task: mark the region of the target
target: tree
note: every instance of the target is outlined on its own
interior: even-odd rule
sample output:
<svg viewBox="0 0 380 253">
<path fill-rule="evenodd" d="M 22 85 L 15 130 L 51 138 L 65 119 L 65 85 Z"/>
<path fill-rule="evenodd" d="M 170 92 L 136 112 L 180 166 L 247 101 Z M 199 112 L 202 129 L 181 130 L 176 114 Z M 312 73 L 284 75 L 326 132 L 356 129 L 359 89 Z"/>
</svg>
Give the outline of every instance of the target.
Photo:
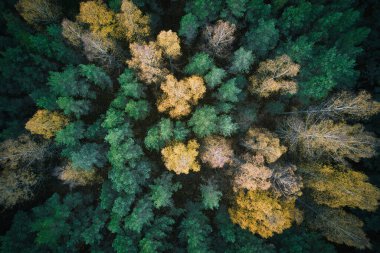
<svg viewBox="0 0 380 253">
<path fill-rule="evenodd" d="M 177 174 L 182 174 L 180 173 L 188 174 L 190 170 L 196 172 L 200 171 L 200 166 L 197 160 L 198 152 L 199 145 L 196 140 L 190 140 L 186 145 L 182 143 L 178 142 L 164 148 L 161 152 L 164 163 L 166 167 L 169 171 L 173 171 Z"/>
<path fill-rule="evenodd" d="M 272 188 L 276 194 L 282 197 L 289 198 L 295 198 L 302 195 L 301 189 L 303 188 L 303 178 L 296 174 L 297 168 L 294 164 L 288 164 L 284 165 L 276 163 L 270 167 L 273 171 L 271 181 Z"/>
<path fill-rule="evenodd" d="M 322 156 L 327 156 L 327 157 L 337 161 L 341 161 L 347 158 L 357 162 L 362 158 L 368 158 L 374 156 L 376 152 L 375 148 L 378 141 L 371 133 L 364 131 L 364 128 L 361 124 L 349 125 L 344 122 L 335 123 L 331 120 L 325 119 L 316 123 L 310 122 L 313 120 L 304 121 L 295 117 L 290 117 L 285 122 L 280 131 L 281 132 L 281 136 L 289 145 L 290 150 L 294 152 L 299 151 L 304 157 L 311 158 L 316 158 Z"/>
<path fill-rule="evenodd" d="M 206 44 L 205 47 L 215 56 L 223 58 L 227 56 L 235 39 L 234 34 L 236 30 L 236 26 L 233 24 L 231 24 L 227 21 L 218 20 L 216 24 L 212 26 L 210 25 L 206 26 L 203 32 L 203 36 Z"/>
<path fill-rule="evenodd" d="M 257 94 L 262 97 L 268 97 L 273 93 L 288 94 L 295 94 L 297 91 L 297 83 L 290 78 L 297 76 L 300 68 L 299 64 L 295 64 L 287 55 L 283 55 L 272 60 L 268 60 L 260 63 L 259 67 L 255 75 L 250 77 L 250 84 L 249 89 L 251 93 Z"/>
<path fill-rule="evenodd" d="M 191 105 L 196 105 L 201 97 L 202 98 L 206 90 L 203 79 L 198 76 L 192 76 L 180 81 L 179 81 L 172 75 L 168 75 L 165 82 L 161 84 L 160 88 L 165 93 L 158 101 L 158 111 L 162 112 L 169 111 L 169 115 L 173 118 L 177 118 L 188 115 L 191 111 Z"/>
<path fill-rule="evenodd" d="M 33 134 L 36 134 L 41 135 L 46 139 L 51 139 L 56 133 L 67 125 L 69 121 L 68 120 L 65 116 L 63 116 L 57 112 L 51 112 L 47 110 L 38 110 L 28 122 L 26 123 L 25 128 Z"/>
<path fill-rule="evenodd" d="M 214 107 L 208 106 L 202 106 L 204 107 L 197 108 L 188 122 L 188 124 L 193 130 L 196 135 L 201 138 L 217 133 L 217 119 L 218 121 L 217 113 Z"/>
<path fill-rule="evenodd" d="M 316 209 L 316 213 L 313 213 L 313 218 L 307 220 L 309 225 L 312 229 L 316 229 L 320 231 L 329 241 L 340 244 L 344 244 L 361 249 L 370 248 L 371 246 L 369 240 L 366 235 L 362 229 L 363 225 L 363 222 L 355 216 L 347 212 L 342 209 L 334 209 L 322 206 L 320 206 Z"/>
<path fill-rule="evenodd" d="M 62 24 L 61 22 L 62 30 L 62 36 L 71 44 L 76 47 L 80 47 L 82 45 L 82 41 L 81 39 L 84 32 L 82 27 L 76 22 L 71 21 L 67 19 L 63 19 Z"/>
<path fill-rule="evenodd" d="M 118 82 L 119 82 L 121 87 L 120 87 L 122 95 L 136 99 L 139 99 L 145 97 L 145 86 L 141 83 L 139 83 L 134 73 L 131 69 L 126 68 L 122 74 L 118 77 Z"/>
<path fill-rule="evenodd" d="M 85 170 L 89 170 L 93 169 L 93 165 L 99 168 L 103 167 L 106 161 L 106 158 L 104 153 L 102 149 L 103 149 L 102 145 L 94 143 L 87 143 L 83 145 L 82 145 L 79 150 L 74 151 L 69 155 L 73 166 L 79 169 L 79 168 Z"/>
<path fill-rule="evenodd" d="M 171 59 L 171 58 L 175 59 L 178 58 L 181 54 L 180 41 L 178 36 L 177 33 L 173 32 L 171 30 L 167 31 L 162 31 L 158 34 L 157 38 L 157 42 L 158 46 L 162 48 L 163 52 L 167 57 Z"/>
<path fill-rule="evenodd" d="M 241 189 L 254 190 L 267 190 L 271 187 L 271 183 L 270 179 L 272 175 L 272 170 L 264 165 L 264 160 L 263 156 L 259 155 L 253 156 L 246 154 L 244 157 L 244 162 L 240 164 L 234 177 L 233 183 L 233 187 L 236 192 Z"/>
<path fill-rule="evenodd" d="M 240 226 L 244 229 L 249 229 L 252 233 L 256 233 L 265 238 L 271 237 L 275 233 L 281 233 L 287 228 L 291 227 L 293 221 L 297 221 L 300 219 L 301 215 L 300 211 L 295 207 L 295 201 L 284 201 L 274 198 L 267 191 L 249 191 L 245 193 L 244 190 L 240 190 L 236 196 L 234 204 L 229 210 L 230 217 L 232 222 Z"/>
<path fill-rule="evenodd" d="M 268 163 L 273 163 L 278 159 L 287 151 L 286 147 L 281 145 L 279 139 L 276 134 L 272 133 L 267 130 L 263 128 L 257 128 L 251 127 L 248 131 L 244 140 L 243 146 L 247 148 L 251 151 L 255 152 L 255 154 L 263 156 Z"/>
<path fill-rule="evenodd" d="M 227 81 L 218 88 L 216 95 L 217 99 L 224 102 L 230 102 L 235 103 L 239 101 L 239 95 L 240 95 L 242 91 L 238 86 L 237 79 L 235 78 L 233 78 Z"/>
<path fill-rule="evenodd" d="M 312 191 L 311 195 L 316 203 L 334 208 L 345 207 L 358 208 L 369 211 L 376 211 L 380 197 L 380 190 L 368 182 L 368 178 L 365 174 L 351 170 L 342 166 L 335 168 L 329 165 L 320 165 L 316 164 L 314 165 L 310 165 L 302 166 L 301 172 L 304 176 L 305 180 L 305 187 L 310 188 Z"/>
<path fill-rule="evenodd" d="M 251 50 L 247 50 L 243 48 L 245 47 L 240 47 L 239 49 L 235 51 L 232 58 L 232 62 L 231 66 L 229 70 L 233 73 L 240 73 L 245 74 L 249 73 L 251 67 L 255 60 L 255 56 L 253 54 Z"/>
<path fill-rule="evenodd" d="M 184 70 L 185 74 L 205 76 L 204 75 L 213 67 L 214 67 L 214 62 L 212 58 L 206 53 L 201 52 L 203 53 L 198 53 L 194 55 L 186 66 Z"/>
<path fill-rule="evenodd" d="M 34 196 L 35 192 L 35 188 L 41 180 L 41 175 L 36 174 L 29 170 L 18 170 L 8 169 L 1 171 L 0 177 L 0 205 L 7 209 L 12 207 L 19 203 L 29 200 Z"/>
<path fill-rule="evenodd" d="M 123 0 L 121 6 L 121 13 L 117 17 L 119 21 L 125 30 L 125 35 L 128 41 L 133 42 L 142 40 L 147 37 L 150 33 L 150 29 L 149 24 L 150 23 L 149 16 L 143 14 L 139 8 L 130 0 Z"/>
<path fill-rule="evenodd" d="M 150 112 L 150 106 L 148 101 L 146 100 L 142 100 L 134 101 L 136 100 L 131 100 L 126 104 L 125 111 L 127 112 L 128 116 L 135 120 L 142 120 L 148 117 Z"/>
<path fill-rule="evenodd" d="M 148 84 L 157 83 L 163 80 L 168 73 L 168 70 L 163 67 L 162 51 L 155 42 L 151 42 L 148 44 L 141 44 L 133 43 L 129 45 L 132 57 L 131 59 L 127 61 L 128 66 L 133 69 L 136 70 L 140 79 Z"/>
<path fill-rule="evenodd" d="M 223 195 L 221 191 L 220 192 L 219 187 L 217 184 L 214 180 L 208 180 L 206 184 L 201 184 L 200 187 L 202 198 L 202 203 L 204 208 L 213 210 L 214 209 L 218 209 L 219 207 L 219 203 Z"/>
<path fill-rule="evenodd" d="M 229 10 L 231 11 L 234 16 L 238 18 L 242 18 L 244 15 L 247 9 L 247 3 L 250 1 L 246 0 L 237 0 L 239 1 L 233 0 L 227 0 L 226 2 Z"/>
<path fill-rule="evenodd" d="M 96 1 L 88 1 L 86 2 L 80 2 L 80 11 L 77 17 L 76 16 L 77 20 L 81 22 L 89 25 L 91 31 L 96 34 L 103 38 L 111 37 L 120 38 L 122 37 L 122 31 L 118 23 L 115 13 L 108 9 L 106 5 L 102 2 Z"/>
<path fill-rule="evenodd" d="M 100 183 L 101 177 L 97 174 L 95 169 L 85 170 L 78 168 L 73 167 L 71 163 L 67 163 L 66 165 L 60 167 L 56 167 L 54 173 L 55 176 L 62 181 L 64 182 L 62 183 L 69 185 L 71 189 L 72 188 L 78 186 L 82 186 L 91 185 L 96 183 Z"/>
<path fill-rule="evenodd" d="M 227 164 L 232 164 L 234 154 L 231 145 L 231 141 L 219 136 L 209 136 L 204 139 L 201 148 L 201 153 L 200 157 L 203 163 L 207 163 L 213 168 L 223 168 Z"/>
<path fill-rule="evenodd" d="M 145 197 L 137 201 L 136 205 L 129 216 L 126 217 L 125 222 L 125 228 L 129 229 L 134 232 L 139 233 L 140 233 L 144 226 L 148 225 L 152 222 L 154 218 L 154 214 L 152 208 L 153 207 L 152 202 L 149 198 Z"/>
<path fill-rule="evenodd" d="M 173 174 L 170 174 L 166 172 L 164 172 L 161 176 L 155 179 L 154 180 L 154 184 L 149 185 L 151 192 L 151 198 L 153 202 L 153 204 L 155 208 L 167 207 L 173 207 L 174 205 L 173 201 L 172 196 L 175 192 L 182 188 L 182 186 L 180 182 L 174 183 L 172 182 L 173 178 Z"/>
<path fill-rule="evenodd" d="M 218 85 L 222 83 L 223 79 L 227 76 L 227 72 L 223 69 L 221 68 L 213 67 L 209 72 L 208 74 L 204 76 L 205 81 L 208 88 L 212 89 L 216 87 Z"/>
<path fill-rule="evenodd" d="M 254 26 L 252 25 L 244 36 L 243 41 L 243 47 L 254 52 L 257 57 L 260 58 L 264 57 L 270 50 L 274 49 L 278 42 L 279 38 L 279 31 L 275 28 L 276 21 L 272 19 L 268 20 L 260 19 L 257 25 Z"/>
<path fill-rule="evenodd" d="M 181 241 L 186 243 L 188 252 L 198 252 L 200 253 L 213 252 L 210 248 L 210 235 L 212 231 L 212 227 L 208 224 L 209 220 L 207 216 L 202 212 L 199 204 L 191 203 L 187 203 L 186 208 L 186 214 L 180 225 L 180 230 L 179 237 Z"/>
<path fill-rule="evenodd" d="M 61 8 L 55 0 L 19 0 L 15 7 L 20 14 L 25 20 L 29 24 L 39 27 L 41 25 L 47 25 L 59 21 L 62 14 Z"/>
<path fill-rule="evenodd" d="M 197 18 L 197 17 L 190 13 L 188 13 L 181 18 L 180 24 L 179 35 L 185 37 L 185 41 L 188 45 L 189 44 L 193 41 L 197 34 L 200 24 Z"/>
</svg>

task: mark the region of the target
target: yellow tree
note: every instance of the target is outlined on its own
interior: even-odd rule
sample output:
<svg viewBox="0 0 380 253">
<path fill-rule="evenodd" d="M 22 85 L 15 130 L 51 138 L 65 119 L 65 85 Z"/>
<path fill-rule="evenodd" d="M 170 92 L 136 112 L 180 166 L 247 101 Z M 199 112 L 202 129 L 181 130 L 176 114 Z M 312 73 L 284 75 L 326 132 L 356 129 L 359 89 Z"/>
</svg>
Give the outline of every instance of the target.
<svg viewBox="0 0 380 253">
<path fill-rule="evenodd" d="M 41 135 L 46 139 L 48 139 L 52 138 L 55 134 L 69 123 L 69 121 L 66 117 L 62 115 L 57 112 L 51 112 L 47 110 L 38 110 L 33 116 L 26 124 L 25 128 L 31 132 L 32 134 L 36 134 Z"/>
<path fill-rule="evenodd" d="M 219 136 L 209 136 L 204 139 L 201 148 L 201 158 L 202 162 L 207 163 L 213 168 L 223 168 L 224 165 L 232 163 L 234 154 L 231 145 L 231 141 Z"/>
<path fill-rule="evenodd" d="M 167 31 L 162 31 L 158 34 L 157 38 L 157 42 L 158 46 L 162 48 L 163 52 L 169 59 L 173 59 L 177 58 L 181 55 L 180 40 L 177 34 L 178 33 L 173 32 L 171 30 Z"/>
<path fill-rule="evenodd" d="M 82 186 L 94 184 L 100 182 L 101 178 L 101 177 L 97 174 L 95 169 L 85 170 L 78 168 L 73 167 L 71 163 L 69 163 L 64 166 L 60 167 L 57 167 L 54 172 L 54 174 L 58 179 L 62 180 L 64 184 L 68 184 L 71 188 L 77 186 Z"/>
<path fill-rule="evenodd" d="M 286 55 L 282 55 L 272 60 L 268 60 L 260 63 L 256 74 L 250 77 L 250 84 L 249 88 L 250 92 L 258 95 L 261 97 L 268 97 L 272 94 L 276 93 L 285 94 L 295 94 L 297 91 L 297 83 L 293 79 L 298 73 L 300 69 L 300 66 L 292 61 L 290 57 Z"/>
<path fill-rule="evenodd" d="M 248 131 L 244 140 L 243 145 L 251 151 L 252 151 L 259 155 L 262 155 L 268 163 L 275 162 L 283 154 L 287 151 L 286 147 L 281 145 L 279 139 L 276 134 L 272 133 L 266 129 L 262 128 L 258 128 L 252 127 Z"/>
<path fill-rule="evenodd" d="M 115 14 L 110 10 L 107 7 L 103 2 L 99 1 L 88 1 L 80 3 L 80 12 L 78 16 L 77 15 L 77 20 L 90 26 L 90 30 L 94 33 L 104 38 L 109 36 L 117 38 L 123 37 L 122 29 L 119 26 L 118 21 Z"/>
<path fill-rule="evenodd" d="M 166 76 L 166 81 L 162 83 L 160 87 L 164 94 L 162 96 L 158 101 L 158 111 L 163 112 L 169 111 L 168 112 L 171 118 L 177 118 L 188 115 L 191 111 L 191 105 L 196 105 L 201 97 L 202 98 L 206 90 L 203 79 L 198 76 L 192 76 L 179 81 L 172 75 Z"/>
<path fill-rule="evenodd" d="M 121 25 L 125 29 L 124 32 L 126 37 L 128 41 L 132 42 L 141 40 L 150 35 L 150 31 L 149 22 L 149 17 L 143 14 L 139 8 L 130 0 L 123 0 L 121 7 L 121 13 L 117 15 L 117 17 Z"/>
<path fill-rule="evenodd" d="M 195 172 L 200 171 L 200 166 L 197 160 L 198 152 L 199 145 L 196 140 L 190 140 L 186 145 L 182 143 L 175 143 L 168 146 L 161 150 L 162 157 L 165 165 L 168 170 L 173 171 L 177 174 L 182 174 L 180 173 L 188 174 L 190 170 Z"/>
<path fill-rule="evenodd" d="M 283 201 L 275 198 L 267 191 L 248 191 L 240 190 L 236 196 L 234 204 L 229 210 L 231 221 L 244 229 L 249 229 L 252 233 L 256 233 L 265 238 L 271 237 L 275 233 L 281 233 L 287 228 L 291 227 L 293 221 L 301 222 L 302 218 L 302 213 L 295 206 L 295 200 L 287 201 Z"/>
<path fill-rule="evenodd" d="M 368 182 L 368 178 L 365 174 L 351 170 L 341 166 L 334 168 L 328 165 L 311 164 L 313 165 L 303 165 L 301 171 L 304 175 L 305 185 L 308 188 L 312 189 L 312 196 L 317 203 L 329 206 L 333 208 L 344 207 L 358 208 L 369 211 L 376 211 L 380 197 L 380 190 Z"/>
<path fill-rule="evenodd" d="M 46 25 L 59 21 L 62 13 L 60 6 L 58 6 L 56 1 L 52 0 L 20 0 L 15 6 L 17 10 L 24 19 L 28 23 L 35 26 Z"/>
<path fill-rule="evenodd" d="M 362 228 L 364 224 L 360 219 L 353 215 L 347 212 L 342 209 L 334 209 L 322 206 L 314 208 L 310 218 L 306 220 L 309 226 L 313 229 L 320 230 L 322 234 L 326 237 L 326 239 L 332 242 L 340 244 L 344 244 L 361 249 L 370 248 L 371 245 Z"/>
<path fill-rule="evenodd" d="M 130 49 L 132 57 L 127 63 L 129 67 L 136 70 L 139 78 L 143 81 L 149 84 L 158 83 L 162 81 L 168 73 L 168 71 L 163 65 L 162 50 L 153 42 L 149 42 L 148 44 L 144 43 L 141 44 L 135 43 L 130 44 Z"/>
<path fill-rule="evenodd" d="M 319 121 L 307 120 L 302 120 L 296 117 L 290 117 L 285 122 L 283 126 L 280 130 L 282 136 L 289 145 L 290 149 L 295 152 L 299 152 L 306 157 L 315 159 L 322 155 L 326 155 L 334 160 L 341 161 L 348 158 L 354 161 L 358 161 L 362 158 L 369 158 L 377 154 L 375 149 L 378 141 L 372 133 L 366 132 L 361 124 L 349 125 L 344 122 L 340 122 L 336 123 L 331 120 L 323 120 Z"/>
</svg>

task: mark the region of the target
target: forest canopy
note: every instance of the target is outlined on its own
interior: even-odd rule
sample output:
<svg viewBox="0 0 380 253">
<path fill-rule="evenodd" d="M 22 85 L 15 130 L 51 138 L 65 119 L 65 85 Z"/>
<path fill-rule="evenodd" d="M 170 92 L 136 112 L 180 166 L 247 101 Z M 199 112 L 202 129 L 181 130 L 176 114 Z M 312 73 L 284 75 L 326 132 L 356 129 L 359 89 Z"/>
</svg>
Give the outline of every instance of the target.
<svg viewBox="0 0 380 253">
<path fill-rule="evenodd" d="M 378 1 L 336 0 L 157 0 L 5 0 L 0 2 L 0 200 L 1 219 L 0 253 L 49 252 L 83 252 L 150 253 L 154 252 L 225 253 L 266 252 L 270 253 L 355 252 L 378 252 L 380 248 L 380 171 L 378 155 L 380 127 L 380 37 L 379 28 L 380 5 Z"/>
</svg>

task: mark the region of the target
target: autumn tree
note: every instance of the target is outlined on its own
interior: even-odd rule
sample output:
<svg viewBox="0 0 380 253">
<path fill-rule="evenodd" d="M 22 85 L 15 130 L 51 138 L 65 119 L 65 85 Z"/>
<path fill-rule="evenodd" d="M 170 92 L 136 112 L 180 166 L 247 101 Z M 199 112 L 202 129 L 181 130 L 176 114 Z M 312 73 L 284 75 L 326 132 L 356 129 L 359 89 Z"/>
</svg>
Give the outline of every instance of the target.
<svg viewBox="0 0 380 253">
<path fill-rule="evenodd" d="M 158 111 L 162 112 L 169 111 L 169 115 L 173 118 L 177 118 L 188 115 L 191 111 L 191 105 L 196 105 L 201 97 L 202 98 L 206 90 L 203 79 L 198 76 L 192 76 L 187 78 L 183 80 L 178 81 L 173 75 L 168 75 L 165 82 L 160 85 L 161 89 L 164 93 L 162 97 L 158 101 Z"/>
<path fill-rule="evenodd" d="M 233 24 L 231 24 L 227 21 L 218 20 L 215 25 L 210 25 L 206 26 L 203 32 L 203 36 L 206 43 L 206 48 L 214 55 L 222 58 L 227 56 L 235 39 L 234 34 L 236 30 L 236 26 Z"/>
<path fill-rule="evenodd" d="M 78 21 L 89 25 L 90 29 L 93 33 L 98 35 L 103 38 L 111 37 L 115 37 L 122 38 L 122 31 L 119 26 L 118 21 L 115 14 L 110 10 L 107 7 L 103 2 L 99 1 L 88 1 L 80 3 L 80 11 L 78 16 L 76 17 Z"/>
<path fill-rule="evenodd" d="M 62 22 L 61 24 L 62 28 L 62 35 L 68 42 L 74 46 L 79 47 L 82 45 L 82 36 L 84 33 L 84 31 L 82 27 L 76 22 L 71 21 L 65 18 Z"/>
<path fill-rule="evenodd" d="M 236 195 L 234 205 L 229 210 L 231 221 L 244 229 L 247 229 L 253 233 L 258 234 L 264 238 L 272 237 L 276 233 L 281 233 L 287 228 L 291 227 L 293 221 L 300 221 L 302 216 L 301 212 L 295 207 L 295 201 L 284 201 L 277 199 L 270 195 L 270 193 L 266 191 L 251 191 L 245 192 L 244 190 L 240 190 Z"/>
<path fill-rule="evenodd" d="M 313 120 L 307 120 L 305 121 L 295 117 L 289 117 L 280 130 L 281 136 L 289 145 L 291 151 L 296 152 L 300 152 L 304 157 L 311 158 L 316 158 L 324 155 L 334 160 L 340 161 L 346 158 L 350 159 L 354 161 L 358 161 L 362 158 L 370 158 L 376 154 L 375 148 L 378 142 L 372 133 L 366 132 L 361 124 L 349 125 L 344 122 L 340 122 L 336 123 L 331 120 L 326 119 L 315 123 L 315 125 Z"/>
<path fill-rule="evenodd" d="M 28 122 L 26 123 L 25 128 L 31 132 L 32 134 L 36 134 L 41 135 L 46 139 L 49 139 L 53 137 L 56 133 L 56 132 L 60 130 L 68 124 L 68 119 L 57 112 L 51 112 L 47 110 L 38 110 Z"/>
<path fill-rule="evenodd" d="M 251 127 L 248 131 L 244 140 L 243 145 L 245 147 L 249 150 L 259 155 L 262 155 L 268 163 L 274 162 L 278 159 L 287 151 L 286 147 L 281 145 L 280 140 L 276 134 L 266 130 L 268 129 Z"/>
<path fill-rule="evenodd" d="M 264 165 L 264 157 L 261 155 L 252 156 L 248 154 L 245 154 L 243 159 L 245 160 L 239 164 L 235 175 L 233 181 L 233 187 L 236 192 L 241 189 L 254 190 L 267 190 L 271 187 L 271 183 L 270 179 L 271 179 L 272 174 L 272 170 Z"/>
<path fill-rule="evenodd" d="M 312 190 L 311 194 L 316 203 L 328 206 L 334 208 L 345 207 L 358 208 L 369 211 L 375 211 L 378 206 L 380 198 L 380 190 L 376 187 L 368 182 L 368 177 L 364 174 L 360 172 L 357 172 L 343 166 L 333 167 L 329 165 L 323 165 L 314 164 L 302 166 L 301 172 L 304 176 L 306 187 Z"/>
<path fill-rule="evenodd" d="M 124 32 L 126 37 L 128 41 L 133 42 L 141 40 L 150 35 L 150 29 L 149 22 L 150 24 L 149 16 L 143 14 L 141 10 L 130 0 L 123 0 L 121 6 L 121 13 L 117 15 L 117 17 L 122 26 L 125 30 Z"/>
<path fill-rule="evenodd" d="M 59 21 L 62 14 L 61 8 L 55 0 L 19 0 L 15 7 L 20 14 L 25 20 L 28 23 L 35 26 L 46 25 Z"/>
<path fill-rule="evenodd" d="M 172 32 L 171 30 L 167 31 L 162 31 L 158 34 L 157 39 L 157 45 L 162 48 L 164 55 L 165 55 L 170 59 L 174 59 L 178 58 L 181 54 L 180 40 L 176 32 Z"/>
<path fill-rule="evenodd" d="M 65 184 L 69 185 L 71 189 L 72 188 L 78 186 L 83 186 L 90 185 L 101 182 L 101 177 L 98 175 L 96 170 L 95 169 L 85 170 L 78 168 L 73 167 L 71 163 L 67 163 L 66 165 L 62 166 L 56 167 L 53 174 Z"/>
<path fill-rule="evenodd" d="M 196 172 L 200 171 L 200 166 L 197 160 L 198 152 L 199 145 L 196 140 L 190 140 L 186 145 L 180 142 L 172 144 L 168 146 L 161 150 L 162 157 L 165 165 L 168 170 L 173 171 L 177 174 L 182 174 L 180 173 L 188 174 L 190 170 Z"/>
<path fill-rule="evenodd" d="M 280 196 L 287 198 L 296 198 L 302 195 L 303 181 L 301 176 L 297 174 L 297 167 L 292 164 L 280 164 L 276 163 L 270 166 L 273 172 L 271 178 L 271 185 L 274 193 Z"/>
<path fill-rule="evenodd" d="M 231 145 L 231 141 L 219 136 L 209 136 L 204 139 L 201 146 L 200 157 L 203 163 L 207 163 L 213 168 L 223 168 L 224 165 L 232 163 L 234 154 Z"/>
<path fill-rule="evenodd" d="M 371 246 L 370 242 L 362 228 L 364 224 L 360 219 L 353 215 L 347 212 L 342 209 L 335 209 L 322 206 L 317 207 L 319 208 L 315 208 L 310 218 L 306 220 L 309 226 L 313 229 L 319 230 L 329 241 L 340 244 L 344 244 L 361 249 L 370 248 Z"/>
<path fill-rule="evenodd" d="M 130 49 L 132 57 L 127 63 L 129 67 L 136 70 L 140 79 L 141 80 L 149 84 L 155 83 L 159 83 L 160 81 L 164 80 L 168 73 L 168 70 L 164 68 L 163 64 L 162 51 L 155 42 L 149 42 L 149 44 L 144 43 L 142 44 L 134 43 L 130 44 Z"/>
<path fill-rule="evenodd" d="M 250 77 L 250 84 L 249 88 L 250 92 L 258 95 L 261 97 L 269 97 L 272 93 L 289 94 L 295 94 L 297 91 L 297 84 L 293 79 L 298 73 L 300 69 L 300 66 L 292 61 L 290 57 L 286 55 L 282 55 L 272 60 L 268 60 L 261 62 L 257 71 L 256 74 Z"/>
</svg>

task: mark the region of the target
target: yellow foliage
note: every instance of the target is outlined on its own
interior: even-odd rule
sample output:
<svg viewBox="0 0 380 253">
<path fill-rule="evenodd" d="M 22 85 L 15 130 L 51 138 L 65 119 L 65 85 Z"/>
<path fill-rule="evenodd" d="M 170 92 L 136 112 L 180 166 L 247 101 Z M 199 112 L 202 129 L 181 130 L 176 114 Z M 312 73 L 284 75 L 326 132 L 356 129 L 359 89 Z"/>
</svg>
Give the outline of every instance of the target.
<svg viewBox="0 0 380 253">
<path fill-rule="evenodd" d="M 88 1 L 80 3 L 80 12 L 76 19 L 79 21 L 85 23 L 89 25 L 92 32 L 104 38 L 109 36 L 117 38 L 121 38 L 123 35 L 122 30 L 119 26 L 115 13 L 108 9 L 106 5 L 100 1 Z"/>
<path fill-rule="evenodd" d="M 121 13 L 117 17 L 119 21 L 125 30 L 124 32 L 126 37 L 128 41 L 132 42 L 141 40 L 150 35 L 150 31 L 149 22 L 149 18 L 147 15 L 143 15 L 141 11 L 132 1 L 128 0 L 123 0 L 121 7 Z"/>
<path fill-rule="evenodd" d="M 62 115 L 57 112 L 51 112 L 47 110 L 38 110 L 33 116 L 26 124 L 25 128 L 31 132 L 32 134 L 36 134 L 41 135 L 46 139 L 48 139 L 52 138 L 55 134 L 69 123 L 69 121 L 66 117 Z"/>
<path fill-rule="evenodd" d="M 54 2 L 50 0 L 20 0 L 15 6 L 17 10 L 27 23 L 34 25 L 38 27 L 41 25 L 47 25 L 54 22 L 59 20 L 61 16 L 61 8 Z"/>
<path fill-rule="evenodd" d="M 164 93 L 162 97 L 158 100 L 158 111 L 163 112 L 168 111 L 171 118 L 177 118 L 188 115 L 191 111 L 191 105 L 196 105 L 201 97 L 202 98 L 206 90 L 203 79 L 198 76 L 192 76 L 180 81 L 179 81 L 172 75 L 168 75 L 165 82 L 161 84 L 161 89 Z"/>
<path fill-rule="evenodd" d="M 157 37 L 157 43 L 163 50 L 165 54 L 166 55 L 171 58 L 176 58 L 180 56 L 181 54 L 180 49 L 180 41 L 178 36 L 177 33 L 173 32 L 171 30 L 167 31 L 161 31 Z"/>
<path fill-rule="evenodd" d="M 102 179 L 101 178 L 100 176 L 96 174 L 96 169 L 86 170 L 74 168 L 70 163 L 65 166 L 66 167 L 61 168 L 57 168 L 56 172 L 55 170 L 55 175 L 66 184 L 70 185 L 70 187 L 78 186 L 90 185 L 98 182 Z"/>
<path fill-rule="evenodd" d="M 249 229 L 252 233 L 256 233 L 265 238 L 271 237 L 275 233 L 281 233 L 287 228 L 291 227 L 293 221 L 302 222 L 302 214 L 295 206 L 295 200 L 287 201 L 281 201 L 278 199 L 274 198 L 266 191 L 247 191 L 241 190 L 237 193 L 234 205 L 229 211 L 230 217 L 232 222 L 239 225 L 244 229 Z"/>
<path fill-rule="evenodd" d="M 317 203 L 329 206 L 333 208 L 344 207 L 358 208 L 369 211 L 375 211 L 378 206 L 378 202 L 380 198 L 380 190 L 368 182 L 368 178 L 365 174 L 341 167 L 335 168 L 329 165 L 308 165 L 302 166 L 302 170 L 301 172 L 305 174 L 306 187 L 313 189 L 312 195 Z"/>
<path fill-rule="evenodd" d="M 177 174 L 182 174 L 180 173 L 188 174 L 190 170 L 195 171 L 195 172 L 200 171 L 200 166 L 197 161 L 198 151 L 199 145 L 196 140 L 190 140 L 187 145 L 180 143 L 175 143 L 162 149 L 161 152 L 165 165 L 168 170 L 173 171 Z"/>
</svg>

